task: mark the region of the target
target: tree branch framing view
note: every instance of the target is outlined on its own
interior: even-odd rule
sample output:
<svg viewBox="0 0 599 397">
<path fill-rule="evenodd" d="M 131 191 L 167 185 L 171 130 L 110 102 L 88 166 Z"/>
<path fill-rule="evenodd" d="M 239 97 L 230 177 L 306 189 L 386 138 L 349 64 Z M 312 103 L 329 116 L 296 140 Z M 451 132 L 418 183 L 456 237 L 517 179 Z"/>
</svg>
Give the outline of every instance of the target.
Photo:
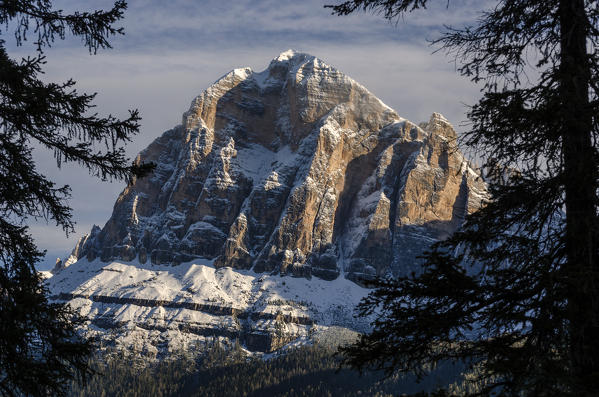
<svg viewBox="0 0 599 397">
<path fill-rule="evenodd" d="M 384 312 L 371 333 L 362 337 L 358 343 L 343 350 L 348 356 L 347 362 L 360 368 L 370 364 L 387 371 L 422 371 L 423 365 L 446 360 L 463 359 L 475 369 L 476 394 L 535 395 L 594 395 L 599 389 L 598 335 L 599 323 L 597 189 L 597 102 L 599 15 L 596 1 L 521 1 L 499 1 L 493 9 L 484 12 L 475 27 L 451 29 L 432 43 L 457 60 L 460 72 L 475 82 L 483 82 L 482 97 L 470 110 L 471 129 L 462 137 L 464 146 L 472 147 L 485 156 L 491 197 L 486 206 L 468 218 L 462 229 L 447 240 L 436 244 L 426 258 L 423 274 L 379 282 L 375 291 L 360 305 L 363 315 L 379 308 Z M 361 9 L 381 12 L 388 20 L 426 7 L 428 1 L 354 1 L 332 6 L 333 12 L 342 16 Z M 532 66 L 539 78 L 529 82 L 524 72 Z M 530 53 L 539 54 L 535 64 L 530 65 Z"/>
<path fill-rule="evenodd" d="M 85 395 L 96 393 L 153 393 L 157 395 L 322 395 L 326 393 L 391 395 L 422 390 L 412 395 L 533 396 L 593 396 L 599 392 L 599 118 L 599 3 L 595 0 L 496 0 L 468 26 L 448 26 L 431 40 L 432 48 L 456 64 L 456 72 L 481 88 L 479 101 L 468 108 L 468 129 L 457 136 L 448 121 L 438 113 L 420 126 L 408 122 L 355 81 L 310 55 L 289 50 L 282 53 L 262 72 L 236 68 L 194 99 L 180 124 L 159 137 L 133 161 L 124 149 L 141 130 L 139 110 L 130 110 L 125 118 L 95 113 L 96 94 L 79 93 L 73 78 L 59 83 L 42 78 L 54 43 L 79 39 L 78 50 L 100 58 L 125 31 L 120 25 L 129 4 L 119 0 L 105 10 L 64 12 L 50 0 L 0 1 L 0 396 Z M 92 178 L 126 182 L 109 222 L 78 241 L 67 265 L 55 268 L 50 282 L 36 268 L 44 255 L 30 234 L 33 221 L 51 223 L 66 237 L 75 232 L 70 187 L 57 185 L 39 165 L 37 147 L 51 152 L 59 169 L 69 162 L 87 171 Z M 330 19 L 350 26 L 371 12 L 384 22 L 404 23 L 408 15 L 425 20 L 440 3 L 448 10 L 475 5 L 456 0 L 351 0 L 323 6 Z M 411 163 L 416 168 L 419 161 L 436 176 L 414 189 L 430 199 L 408 204 L 439 216 L 407 227 L 429 227 L 440 233 L 422 239 L 435 242 L 399 272 L 394 250 L 418 251 L 412 239 L 399 246 L 403 192 Z M 128 320 L 127 330 L 152 330 L 152 357 L 104 346 L 91 336 L 120 330 L 116 313 L 129 304 L 153 321 Z M 452 168 L 454 146 L 473 151 L 484 163 L 475 171 L 464 158 L 459 170 Z M 487 194 L 478 210 L 470 211 L 473 181 L 483 179 Z M 359 302 L 355 322 L 345 330 L 340 301 Z M 456 182 L 451 203 L 438 215 L 441 190 Z M 33 56 L 14 57 L 10 54 L 31 44 Z M 180 338 L 182 349 L 175 354 L 167 338 Z M 206 341 L 202 346 L 185 342 L 188 334 Z M 173 355 L 169 359 L 155 353 L 161 344 Z M 292 31 L 294 17 L 282 18 Z M 179 0 L 172 9 L 192 6 Z M 442 385 L 430 380 L 443 373 Z M 235 378 L 231 388 L 219 385 Z M 417 150 L 429 147 L 428 158 Z M 84 306 L 69 304 L 80 298 Z M 119 380 L 115 385 L 103 373 Z"/>
<path fill-rule="evenodd" d="M 90 52 L 95 53 L 100 49 L 110 48 L 109 38 L 124 31 L 112 25 L 122 18 L 126 3 L 122 1 L 116 2 L 111 10 L 69 14 L 54 10 L 50 1 L 5 1 L 0 4 L 0 23 L 13 29 L 17 45 L 24 45 L 29 33 L 35 37 L 36 56 L 17 61 L 10 58 L 4 46 L 4 39 L 0 40 L 0 330 L 0 391 L 2 395 L 40 395 L 65 393 L 65 382 L 74 377 L 84 381 L 89 374 L 88 360 L 93 351 L 93 345 L 75 330 L 84 320 L 66 305 L 48 302 L 47 289 L 35 266 L 42 256 L 28 233 L 27 220 L 40 218 L 54 222 L 67 233 L 73 232 L 72 212 L 66 202 L 70 191 L 69 186 L 58 187 L 39 172 L 32 154 L 34 142 L 52 151 L 59 167 L 65 162 L 75 162 L 89 171 L 91 175 L 102 178 L 129 179 L 147 172 L 152 167 L 142 164 L 133 165 L 125 156 L 122 145 L 138 132 L 140 119 L 137 111 L 131 111 L 128 119 L 120 120 L 112 116 L 102 117 L 90 113 L 95 95 L 77 93 L 73 79 L 62 83 L 45 83 L 39 79 L 45 61 L 44 52 L 57 39 L 64 39 L 68 34 L 80 37 Z"/>
</svg>

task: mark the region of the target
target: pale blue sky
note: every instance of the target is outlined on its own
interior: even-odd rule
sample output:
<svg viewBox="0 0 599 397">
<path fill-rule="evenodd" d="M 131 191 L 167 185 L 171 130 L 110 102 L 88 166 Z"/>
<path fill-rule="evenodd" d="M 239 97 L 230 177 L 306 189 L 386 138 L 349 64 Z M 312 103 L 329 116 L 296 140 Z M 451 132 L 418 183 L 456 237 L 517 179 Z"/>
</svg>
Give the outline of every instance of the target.
<svg viewBox="0 0 599 397">
<path fill-rule="evenodd" d="M 290 48 L 317 56 L 360 82 L 403 117 L 417 123 L 428 119 L 432 112 L 442 112 L 457 128 L 465 120 L 466 104 L 474 104 L 479 94 L 477 88 L 456 73 L 453 60 L 433 51 L 426 41 L 439 35 L 445 25 L 461 26 L 474 23 L 477 13 L 488 0 L 456 0 L 447 7 L 447 0 L 432 1 L 430 10 L 409 15 L 392 24 L 376 15 L 360 13 L 347 17 L 332 16 L 323 6 L 334 0 L 171 0 L 132 0 L 122 22 L 127 35 L 113 39 L 113 49 L 90 56 L 77 39 L 58 42 L 47 51 L 46 80 L 65 80 L 71 77 L 77 81 L 79 90 L 98 93 L 97 112 L 125 116 L 128 108 L 138 108 L 143 118 L 141 133 L 126 149 L 133 156 L 164 131 L 180 123 L 181 117 L 193 98 L 232 68 L 248 66 L 255 70 L 263 70 L 274 56 Z M 90 177 L 76 166 L 65 166 L 58 171 L 50 154 L 40 152 L 35 154 L 40 168 L 59 184 L 69 184 L 72 188 L 71 204 L 77 224 L 76 234 L 68 238 L 52 224 L 39 223 L 31 227 L 39 247 L 49 251 L 44 268 L 51 267 L 57 256 L 65 258 L 80 235 L 88 232 L 94 223 L 103 226 L 124 183 L 103 183 Z M 55 3 L 65 10 L 109 7 L 110 1 L 85 1 L 63 0 Z M 10 55 L 22 55 L 33 50 L 29 43 L 16 49 L 2 28 Z"/>
</svg>

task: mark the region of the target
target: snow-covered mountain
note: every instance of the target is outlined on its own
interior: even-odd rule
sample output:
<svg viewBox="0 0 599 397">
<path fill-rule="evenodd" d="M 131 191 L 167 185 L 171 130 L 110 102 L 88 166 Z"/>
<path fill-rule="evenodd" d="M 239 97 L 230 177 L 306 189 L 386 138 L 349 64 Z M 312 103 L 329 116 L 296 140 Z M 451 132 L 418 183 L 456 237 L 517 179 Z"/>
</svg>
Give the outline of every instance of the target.
<svg viewBox="0 0 599 397">
<path fill-rule="evenodd" d="M 246 68 L 231 71 L 193 100 L 180 125 L 164 133 L 139 155 L 137 161 L 151 161 L 158 164 L 153 175 L 135 181 L 122 192 L 106 225 L 81 239 L 60 271 L 48 281 L 55 298 L 69 301 L 90 316 L 93 331 L 144 351 L 159 352 L 158 346 L 181 346 L 214 334 L 239 339 L 251 350 L 271 351 L 296 338 L 305 337 L 321 327 L 337 325 L 362 330 L 365 324 L 351 318 L 354 305 L 368 292 L 357 284 L 363 279 L 418 270 L 417 256 L 433 241 L 446 237 L 460 225 L 467 213 L 477 210 L 486 194 L 482 180 L 456 147 L 456 132 L 444 117 L 434 112 L 429 121 L 418 126 L 402 118 L 353 79 L 312 56 L 287 50 L 274 59 L 266 70 L 258 73 Z"/>
</svg>

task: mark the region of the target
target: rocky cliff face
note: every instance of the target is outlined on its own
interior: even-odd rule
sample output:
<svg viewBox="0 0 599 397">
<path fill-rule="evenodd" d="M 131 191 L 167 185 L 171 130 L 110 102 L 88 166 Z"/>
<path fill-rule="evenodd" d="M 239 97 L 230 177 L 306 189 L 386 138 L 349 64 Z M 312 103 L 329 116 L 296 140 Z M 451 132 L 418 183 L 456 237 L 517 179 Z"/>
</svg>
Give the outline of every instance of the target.
<svg viewBox="0 0 599 397">
<path fill-rule="evenodd" d="M 176 264 L 199 258 L 214 259 L 214 265 L 329 280 L 336 279 L 342 271 L 347 278 L 356 280 L 389 273 L 402 274 L 417 269 L 416 256 L 432 241 L 445 237 L 458 227 L 467 213 L 477 209 L 484 194 L 484 186 L 455 145 L 456 133 L 444 116 L 434 113 L 428 122 L 418 126 L 400 117 L 362 86 L 336 69 L 309 55 L 288 51 L 275 58 L 264 72 L 256 73 L 248 68 L 231 71 L 193 100 L 180 125 L 166 132 L 139 155 L 138 161 L 154 161 L 158 166 L 152 176 L 137 180 L 123 191 L 115 203 L 113 214 L 103 229 L 78 244 L 75 256 L 106 261 L 117 259 L 163 264 Z"/>
</svg>

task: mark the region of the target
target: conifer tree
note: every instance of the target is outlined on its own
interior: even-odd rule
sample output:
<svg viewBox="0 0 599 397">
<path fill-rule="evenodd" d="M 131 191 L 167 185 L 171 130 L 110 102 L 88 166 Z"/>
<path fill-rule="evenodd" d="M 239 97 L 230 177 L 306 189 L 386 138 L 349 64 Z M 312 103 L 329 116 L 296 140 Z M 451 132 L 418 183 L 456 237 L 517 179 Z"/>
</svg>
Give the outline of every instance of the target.
<svg viewBox="0 0 599 397">
<path fill-rule="evenodd" d="M 483 85 L 481 100 L 469 109 L 470 129 L 463 136 L 463 143 L 485 156 L 485 169 L 490 170 L 488 181 L 491 197 L 481 210 L 467 217 L 462 229 L 448 239 L 433 246 L 425 258 L 424 272 L 393 280 L 381 280 L 360 307 L 362 314 L 380 313 L 371 333 L 362 336 L 356 344 L 344 349 L 347 363 L 357 367 L 373 366 L 391 372 L 423 372 L 426 365 L 445 360 L 463 360 L 473 367 L 473 378 L 481 395 L 595 395 L 599 389 L 599 314 L 598 202 L 599 64 L 598 54 L 599 4 L 596 0 L 498 0 L 492 9 L 482 11 L 476 25 L 457 29 L 449 27 L 435 43 L 457 60 L 460 73 Z M 351 0 L 332 6 L 333 14 L 344 15 L 360 10 L 380 12 L 389 20 L 426 7 L 428 0 Z"/>
<path fill-rule="evenodd" d="M 147 172 L 151 167 L 144 164 L 132 165 L 126 157 L 122 145 L 138 132 L 140 119 L 137 111 L 131 111 L 128 118 L 121 120 L 111 116 L 102 117 L 90 112 L 94 95 L 76 92 L 74 81 L 46 83 L 39 78 L 44 64 L 44 51 L 57 39 L 64 39 L 69 35 L 80 37 L 90 53 L 110 47 L 108 38 L 124 32 L 113 25 L 122 18 L 127 3 L 118 0 L 111 9 L 66 14 L 53 8 L 51 0 L 5 0 L 0 2 L 0 86 L 0 395 L 55 395 L 64 392 L 64 382 L 75 377 L 82 378 L 88 373 L 88 359 L 92 349 L 91 343 L 78 335 L 75 329 L 83 320 L 66 306 L 49 302 L 43 282 L 34 266 L 43 256 L 28 233 L 27 220 L 42 219 L 54 222 L 67 233 L 73 231 L 72 213 L 66 201 L 69 196 L 69 186 L 57 186 L 38 170 L 32 154 L 33 144 L 52 151 L 59 167 L 66 162 L 74 162 L 88 169 L 91 175 L 102 178 L 129 179 Z M 4 36 L 8 33 L 18 46 L 32 39 L 35 46 L 35 56 L 19 60 L 11 59 L 6 50 Z"/>
</svg>

